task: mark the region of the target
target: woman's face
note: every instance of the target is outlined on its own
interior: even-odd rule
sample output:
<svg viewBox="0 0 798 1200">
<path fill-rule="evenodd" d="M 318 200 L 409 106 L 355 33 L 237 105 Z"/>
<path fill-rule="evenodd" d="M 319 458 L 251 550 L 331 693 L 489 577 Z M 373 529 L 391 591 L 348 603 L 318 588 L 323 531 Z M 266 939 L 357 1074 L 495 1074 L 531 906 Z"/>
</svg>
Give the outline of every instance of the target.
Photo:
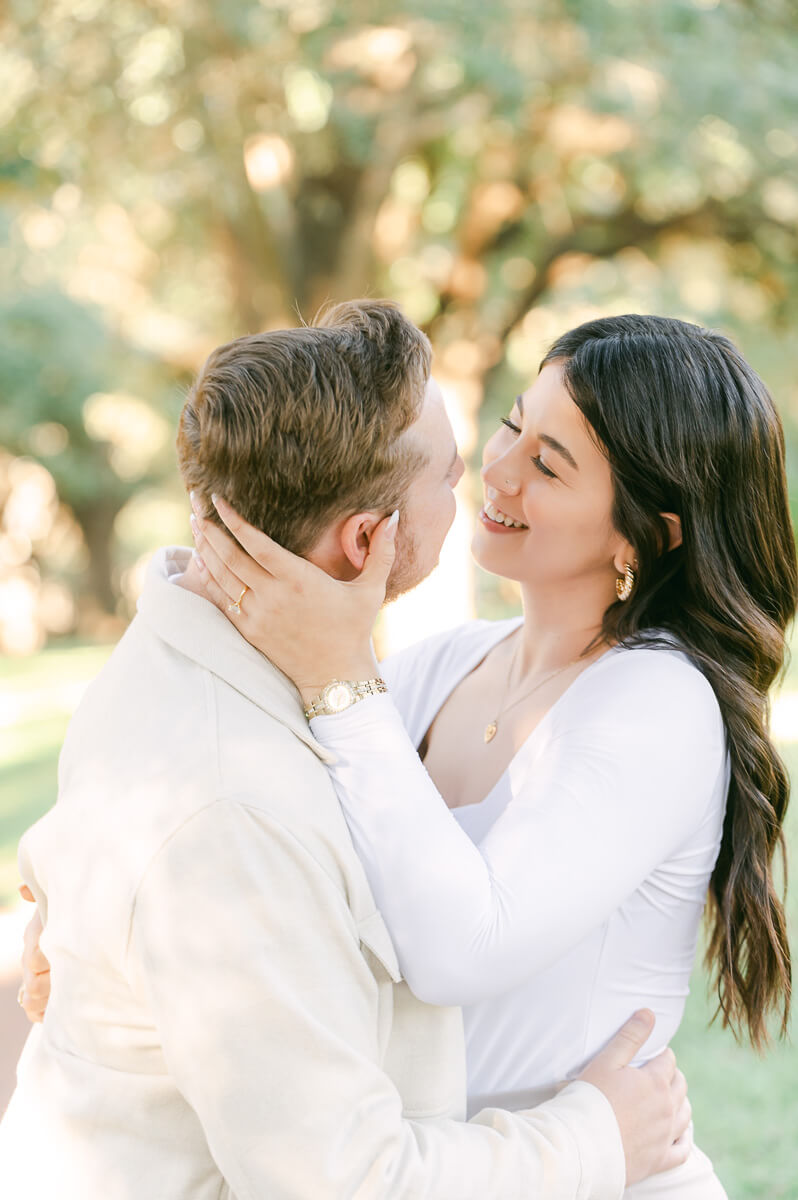
<svg viewBox="0 0 798 1200">
<path fill-rule="evenodd" d="M 632 561 L 632 548 L 612 525 L 613 486 L 609 464 L 595 443 L 586 422 L 564 385 L 561 364 L 553 362 L 544 367 L 534 384 L 517 399 L 507 420 L 487 443 L 483 455 L 484 506 L 479 515 L 472 548 L 477 562 L 489 572 L 535 586 L 575 584 L 595 588 L 607 606 L 614 598 L 614 582 L 625 561 Z"/>
</svg>

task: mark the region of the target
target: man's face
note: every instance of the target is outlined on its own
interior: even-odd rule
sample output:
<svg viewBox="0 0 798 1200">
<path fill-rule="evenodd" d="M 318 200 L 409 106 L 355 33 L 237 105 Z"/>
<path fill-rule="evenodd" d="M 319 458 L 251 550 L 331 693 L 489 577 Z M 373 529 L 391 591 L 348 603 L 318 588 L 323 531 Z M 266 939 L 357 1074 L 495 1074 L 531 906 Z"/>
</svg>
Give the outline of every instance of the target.
<svg viewBox="0 0 798 1200">
<path fill-rule="evenodd" d="M 426 461 L 408 488 L 400 513 L 395 562 L 387 583 L 386 599 L 391 600 L 414 587 L 429 574 L 437 564 L 441 548 L 454 518 L 456 504 L 453 490 L 464 472 L 464 464 L 458 452 L 439 386 L 430 378 L 427 386 L 420 415 L 403 436 L 425 453 Z"/>
</svg>

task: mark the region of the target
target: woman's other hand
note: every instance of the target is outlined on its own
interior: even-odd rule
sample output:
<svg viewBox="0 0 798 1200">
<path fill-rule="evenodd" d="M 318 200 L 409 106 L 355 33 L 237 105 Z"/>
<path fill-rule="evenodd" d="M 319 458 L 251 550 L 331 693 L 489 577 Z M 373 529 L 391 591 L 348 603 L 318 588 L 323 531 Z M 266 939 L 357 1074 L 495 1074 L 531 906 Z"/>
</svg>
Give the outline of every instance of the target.
<svg viewBox="0 0 798 1200">
<path fill-rule="evenodd" d="M 29 1020 L 33 1023 L 42 1022 L 50 994 L 50 964 L 40 948 L 40 939 L 43 927 L 38 909 L 25 929 L 22 961 L 23 975 L 23 983 L 18 995 L 19 1002 Z M 27 886 L 23 885 L 20 889 L 20 893 L 24 899 L 35 902 L 35 898 Z"/>
<path fill-rule="evenodd" d="M 383 520 L 375 529 L 363 568 L 355 581 L 339 581 L 301 557 L 294 555 L 239 517 L 229 505 L 217 496 L 213 502 L 231 535 L 195 513 L 191 520 L 205 593 L 239 630 L 243 636 L 294 681 L 307 704 L 333 679 L 366 679 L 378 673 L 371 643 L 371 629 L 385 597 L 386 584 L 394 559 L 398 512 Z"/>
</svg>

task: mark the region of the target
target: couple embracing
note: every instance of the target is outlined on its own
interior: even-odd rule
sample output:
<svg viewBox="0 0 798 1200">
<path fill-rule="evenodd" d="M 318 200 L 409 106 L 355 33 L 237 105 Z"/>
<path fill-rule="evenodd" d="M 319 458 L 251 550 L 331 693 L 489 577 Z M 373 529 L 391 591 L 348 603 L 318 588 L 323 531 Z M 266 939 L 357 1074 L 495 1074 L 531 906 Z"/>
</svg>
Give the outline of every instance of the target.
<svg viewBox="0 0 798 1200">
<path fill-rule="evenodd" d="M 337 1200 L 608 1200 L 622 1196 L 711 1200 L 726 1194 L 691 1135 L 684 1080 L 667 1046 L 681 1019 L 705 899 L 709 891 L 712 958 L 725 1017 L 760 1041 L 767 1013 L 788 1003 L 789 955 L 771 868 L 789 788 L 766 727 L 767 692 L 783 664 L 784 632 L 796 605 L 796 569 L 778 417 L 764 385 L 724 337 L 679 321 L 633 315 L 591 322 L 561 337 L 484 450 L 484 499 L 472 545 L 479 564 L 522 585 L 524 620 L 470 623 L 376 665 L 369 636 L 378 608 L 432 570 L 454 513 L 453 489 L 463 468 L 431 369 L 429 343 L 390 303 L 366 301 L 335 306 L 314 326 L 239 339 L 210 355 L 183 409 L 178 440 L 181 471 L 192 498 L 196 551 L 163 550 L 154 557 L 136 618 L 72 720 L 60 762 L 58 804 L 24 836 L 19 859 L 44 929 L 28 960 L 26 1007 L 47 1009 L 21 1056 L 16 1091 L 0 1130 L 0 1170 L 34 1199 Z"/>
</svg>

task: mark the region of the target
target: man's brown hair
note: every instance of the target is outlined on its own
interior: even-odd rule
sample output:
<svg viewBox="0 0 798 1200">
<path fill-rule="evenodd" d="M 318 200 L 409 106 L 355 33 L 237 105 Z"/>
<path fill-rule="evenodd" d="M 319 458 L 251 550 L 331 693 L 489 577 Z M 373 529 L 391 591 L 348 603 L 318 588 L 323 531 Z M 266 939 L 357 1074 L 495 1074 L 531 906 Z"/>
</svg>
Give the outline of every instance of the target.
<svg viewBox="0 0 798 1200">
<path fill-rule="evenodd" d="M 224 497 L 242 517 L 297 554 L 309 551 L 333 520 L 365 509 L 388 513 L 401 503 L 407 486 L 424 461 L 423 451 L 400 438 L 420 413 L 432 355 L 427 338 L 390 301 L 358 300 L 331 306 L 309 326 L 242 337 L 213 351 L 200 371 L 181 413 L 177 442 L 179 465 L 186 487 L 194 491 L 205 514 L 218 520 L 211 502 L 212 492 Z"/>
</svg>

